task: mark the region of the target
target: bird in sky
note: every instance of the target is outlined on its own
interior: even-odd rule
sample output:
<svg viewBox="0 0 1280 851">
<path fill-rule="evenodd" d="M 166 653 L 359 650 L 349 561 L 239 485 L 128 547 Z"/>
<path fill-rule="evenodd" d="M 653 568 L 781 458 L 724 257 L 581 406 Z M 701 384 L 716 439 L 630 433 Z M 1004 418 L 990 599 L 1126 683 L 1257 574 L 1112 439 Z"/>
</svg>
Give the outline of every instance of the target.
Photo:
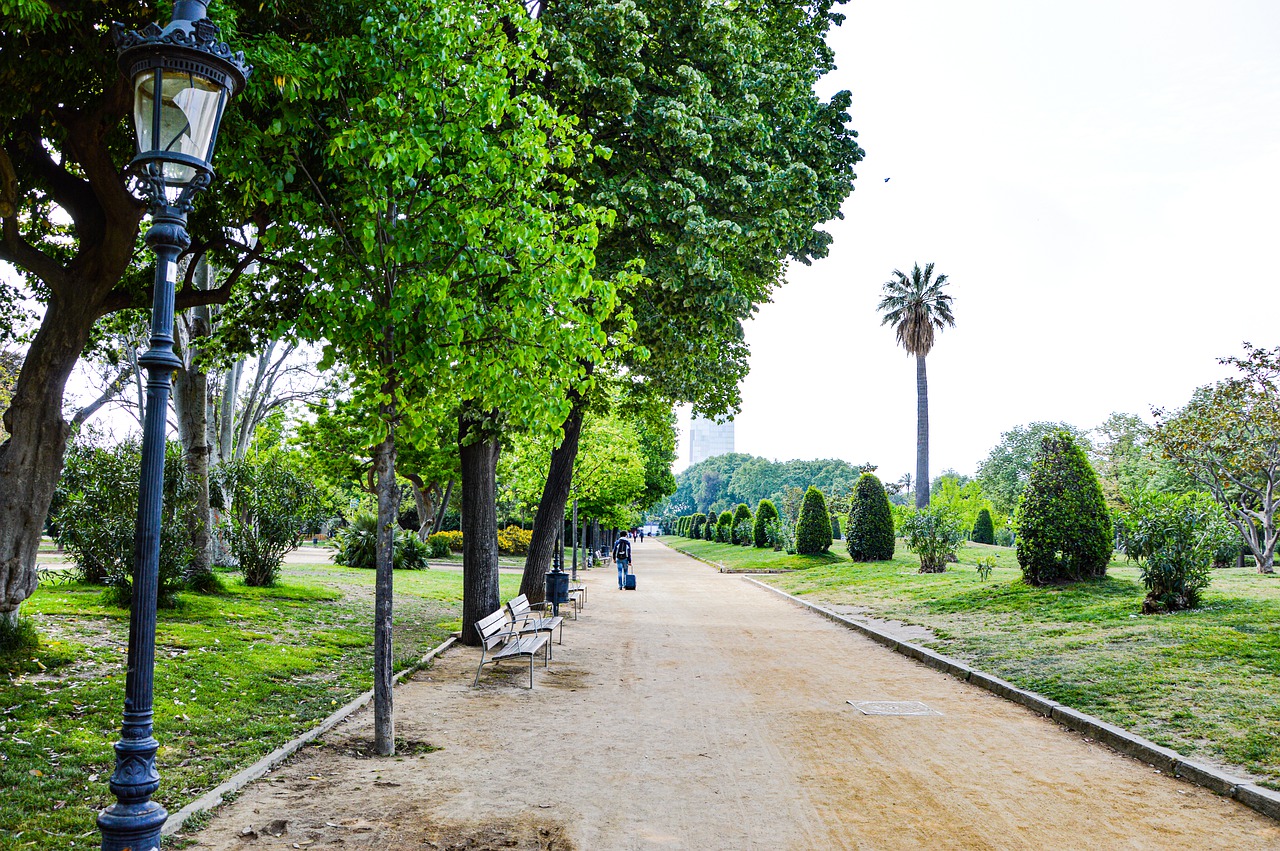
<svg viewBox="0 0 1280 851">
<path fill-rule="evenodd" d="M 884 178 L 884 182 L 889 182 L 890 178 L 889 177 L 885 177 L 887 178 Z"/>
</svg>

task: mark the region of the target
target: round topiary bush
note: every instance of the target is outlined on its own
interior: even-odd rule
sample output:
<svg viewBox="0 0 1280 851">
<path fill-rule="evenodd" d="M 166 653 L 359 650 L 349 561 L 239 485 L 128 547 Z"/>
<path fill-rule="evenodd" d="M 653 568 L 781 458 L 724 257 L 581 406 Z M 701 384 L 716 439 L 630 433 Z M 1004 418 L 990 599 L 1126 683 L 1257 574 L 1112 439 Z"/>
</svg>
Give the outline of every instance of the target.
<svg viewBox="0 0 1280 851">
<path fill-rule="evenodd" d="M 825 498 L 821 491 L 811 485 L 806 491 L 802 502 L 796 529 L 796 550 L 798 554 L 816 554 L 828 551 L 832 541 L 830 520 Z"/>
<path fill-rule="evenodd" d="M 885 561 L 893 558 L 896 543 L 892 513 L 885 489 L 879 479 L 873 473 L 863 473 L 855 485 L 845 529 L 846 546 L 851 558 L 858 562 Z"/>
<path fill-rule="evenodd" d="M 763 499 L 758 503 L 753 526 L 753 543 L 756 548 L 764 548 L 773 546 L 774 542 L 770 536 L 769 524 L 778 518 L 778 511 L 770 499 Z"/>
<path fill-rule="evenodd" d="M 987 508 L 981 509 L 973 527 L 972 534 L 972 540 L 977 543 L 990 544 L 995 544 L 995 533 L 994 526 L 990 512 Z"/>
<path fill-rule="evenodd" d="M 726 510 L 719 515 L 716 526 L 715 540 L 721 543 L 731 543 L 732 530 L 733 526 L 733 515 L 730 511 Z"/>
<path fill-rule="evenodd" d="M 1113 549 L 1113 525 L 1107 510 L 1098 480 L 1083 451 L 1067 431 L 1057 431 L 1043 439 L 1017 510 L 1016 519 L 1017 532 L 1016 553 L 1025 581 L 1034 585 L 1104 577 Z"/>
<path fill-rule="evenodd" d="M 732 520 L 731 543 L 738 545 L 746 543 L 750 533 L 752 515 L 749 507 L 745 504 L 740 504 L 735 507 Z"/>
</svg>

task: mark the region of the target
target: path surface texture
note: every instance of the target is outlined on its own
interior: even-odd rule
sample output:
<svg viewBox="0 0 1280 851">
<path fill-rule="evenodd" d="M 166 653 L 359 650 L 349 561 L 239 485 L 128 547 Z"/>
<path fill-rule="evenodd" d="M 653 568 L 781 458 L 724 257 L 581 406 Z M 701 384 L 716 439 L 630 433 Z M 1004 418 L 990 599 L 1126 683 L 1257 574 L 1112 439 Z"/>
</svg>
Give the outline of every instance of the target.
<svg viewBox="0 0 1280 851">
<path fill-rule="evenodd" d="M 532 691 L 519 662 L 486 668 L 479 687 L 471 687 L 480 651 L 458 646 L 395 691 L 398 757 L 371 758 L 371 713 L 362 712 L 225 806 L 195 838 L 199 848 L 631 849 L 1280 849 L 1280 826 L 1259 814 L 1087 740 L 1019 706 L 905 658 L 766 591 L 647 540 L 635 546 L 636 591 L 618 591 L 612 567 L 584 574 L 590 597 L 580 619 L 568 623 L 548 669 L 537 668 Z M 904 717 L 863 716 L 849 701 L 921 701 L 936 714 Z"/>
</svg>

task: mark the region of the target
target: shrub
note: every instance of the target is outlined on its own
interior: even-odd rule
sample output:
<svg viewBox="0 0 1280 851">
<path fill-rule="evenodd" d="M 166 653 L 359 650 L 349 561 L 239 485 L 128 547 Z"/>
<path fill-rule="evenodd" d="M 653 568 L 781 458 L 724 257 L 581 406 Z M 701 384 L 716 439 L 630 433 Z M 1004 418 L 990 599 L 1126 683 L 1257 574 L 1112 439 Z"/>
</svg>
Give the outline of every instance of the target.
<svg viewBox="0 0 1280 851">
<path fill-rule="evenodd" d="M 868 472 L 861 475 L 856 483 L 846 524 L 846 546 L 851 558 L 858 562 L 882 561 L 892 559 L 896 544 L 892 511 L 884 488 L 878 477 Z"/>
<path fill-rule="evenodd" d="M 689 537 L 696 539 L 702 538 L 704 533 L 703 528 L 706 523 L 706 515 L 702 513 L 695 513 L 691 519 L 691 525 Z"/>
<path fill-rule="evenodd" d="M 778 542 L 770 535 L 770 523 L 778 519 L 778 512 L 772 501 L 768 499 L 762 499 L 758 504 L 753 525 L 753 542 L 755 547 L 762 548 L 773 546 Z"/>
<path fill-rule="evenodd" d="M 1065 581 L 1076 581 L 1104 576 L 1113 549 L 1113 528 L 1097 478 L 1083 451 L 1069 432 L 1060 430 L 1044 437 L 1017 510 L 1017 557 L 1025 580 L 1033 586 Z"/>
<path fill-rule="evenodd" d="M 978 558 L 976 569 L 982 582 L 986 581 L 996 566 L 996 560 L 994 556 L 986 556 Z"/>
<path fill-rule="evenodd" d="M 1012 530 L 1006 527 L 1003 527 L 995 531 L 995 543 L 1000 546 L 1007 547 L 1014 545 L 1014 536 Z"/>
<path fill-rule="evenodd" d="M 985 544 L 995 544 L 995 532 L 993 523 L 990 512 L 987 508 L 982 508 L 979 513 L 974 525 L 972 532 L 972 541 Z"/>
<path fill-rule="evenodd" d="M 945 571 L 947 564 L 955 558 L 959 545 L 964 540 L 963 530 L 953 511 L 944 506 L 934 505 L 911 512 L 903 519 L 903 535 L 908 550 L 920 557 L 919 573 L 940 573 Z"/>
<path fill-rule="evenodd" d="M 451 552 L 450 539 L 445 533 L 434 533 L 428 537 L 427 542 L 429 557 L 437 559 L 448 558 Z"/>
<path fill-rule="evenodd" d="M 713 513 L 708 516 L 703 529 L 703 539 L 713 542 L 716 538 L 716 532 L 718 524 L 718 517 Z"/>
<path fill-rule="evenodd" d="M 363 569 L 376 569 L 376 545 L 377 517 L 371 513 L 362 513 L 353 518 L 349 526 L 339 531 L 334 539 L 337 550 L 333 561 L 341 565 Z M 396 526 L 393 530 L 393 569 L 420 569 L 426 566 L 428 548 L 414 533 L 408 532 Z M 460 533 L 437 533 L 441 535 L 456 535 L 460 538 Z"/>
<path fill-rule="evenodd" d="M 731 544 L 742 544 L 750 540 L 752 516 L 750 509 L 746 504 L 738 504 L 735 509 L 732 519 L 731 536 Z"/>
<path fill-rule="evenodd" d="M 437 533 L 445 538 L 448 542 L 451 552 L 461 552 L 463 548 L 463 533 L 459 530 L 453 530 L 449 531 L 444 531 Z"/>
<path fill-rule="evenodd" d="M 1136 496 L 1123 523 L 1117 523 L 1121 552 L 1138 562 L 1142 580 L 1148 591 L 1142 607 L 1144 613 L 1156 613 L 1195 608 L 1199 604 L 1201 591 L 1209 584 L 1213 555 L 1227 529 L 1220 510 L 1211 498 L 1201 494 L 1168 495 L 1155 493 Z"/>
<path fill-rule="evenodd" d="M 224 530 L 227 545 L 237 561 L 246 585 L 258 587 L 275 585 L 284 555 L 297 547 L 304 526 L 320 517 L 322 510 L 319 491 L 310 482 L 293 472 L 276 457 L 268 456 L 258 463 L 243 460 L 222 465 L 214 473 L 221 490 L 230 503 Z"/>
<path fill-rule="evenodd" d="M 715 541 L 723 543 L 730 543 L 731 539 L 733 523 L 733 514 L 726 510 L 719 515 L 715 530 Z"/>
<path fill-rule="evenodd" d="M 65 468 L 58 485 L 57 507 L 51 518 L 56 525 L 58 542 L 73 556 L 84 581 L 109 585 L 105 601 L 122 606 L 130 605 L 134 566 L 134 543 L 141 465 L 141 444 L 137 439 L 103 447 L 95 435 L 86 435 L 68 454 Z M 186 480 L 180 445 L 168 442 L 165 449 L 163 480 L 163 509 L 160 538 L 158 606 L 171 607 L 176 603 L 176 593 L 185 586 L 184 575 L 194 554 L 186 521 L 194 496 Z"/>
<path fill-rule="evenodd" d="M 796 527 L 796 552 L 803 555 L 816 554 L 828 551 L 832 542 L 831 529 L 825 497 L 818 488 L 811 486 L 805 491 Z"/>
<path fill-rule="evenodd" d="M 515 556 L 527 555 L 531 544 L 532 532 L 513 525 L 497 531 L 497 538 L 499 553 L 504 555 Z"/>
<path fill-rule="evenodd" d="M 831 529 L 833 542 L 841 537 L 841 530 L 839 518 L 834 514 L 830 516 Z"/>
</svg>

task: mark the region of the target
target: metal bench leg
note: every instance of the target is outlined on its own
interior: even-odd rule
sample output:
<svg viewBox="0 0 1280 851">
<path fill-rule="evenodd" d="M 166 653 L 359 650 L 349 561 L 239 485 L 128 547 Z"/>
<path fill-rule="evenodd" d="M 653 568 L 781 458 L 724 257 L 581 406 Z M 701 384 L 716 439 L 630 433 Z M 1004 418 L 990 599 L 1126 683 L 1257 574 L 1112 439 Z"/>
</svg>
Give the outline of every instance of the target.
<svg viewBox="0 0 1280 851">
<path fill-rule="evenodd" d="M 529 672 L 530 682 L 529 687 L 532 691 L 533 687 L 533 680 L 534 664 L 535 654 L 530 652 L 529 656 L 530 660 L 530 665 Z"/>
</svg>

